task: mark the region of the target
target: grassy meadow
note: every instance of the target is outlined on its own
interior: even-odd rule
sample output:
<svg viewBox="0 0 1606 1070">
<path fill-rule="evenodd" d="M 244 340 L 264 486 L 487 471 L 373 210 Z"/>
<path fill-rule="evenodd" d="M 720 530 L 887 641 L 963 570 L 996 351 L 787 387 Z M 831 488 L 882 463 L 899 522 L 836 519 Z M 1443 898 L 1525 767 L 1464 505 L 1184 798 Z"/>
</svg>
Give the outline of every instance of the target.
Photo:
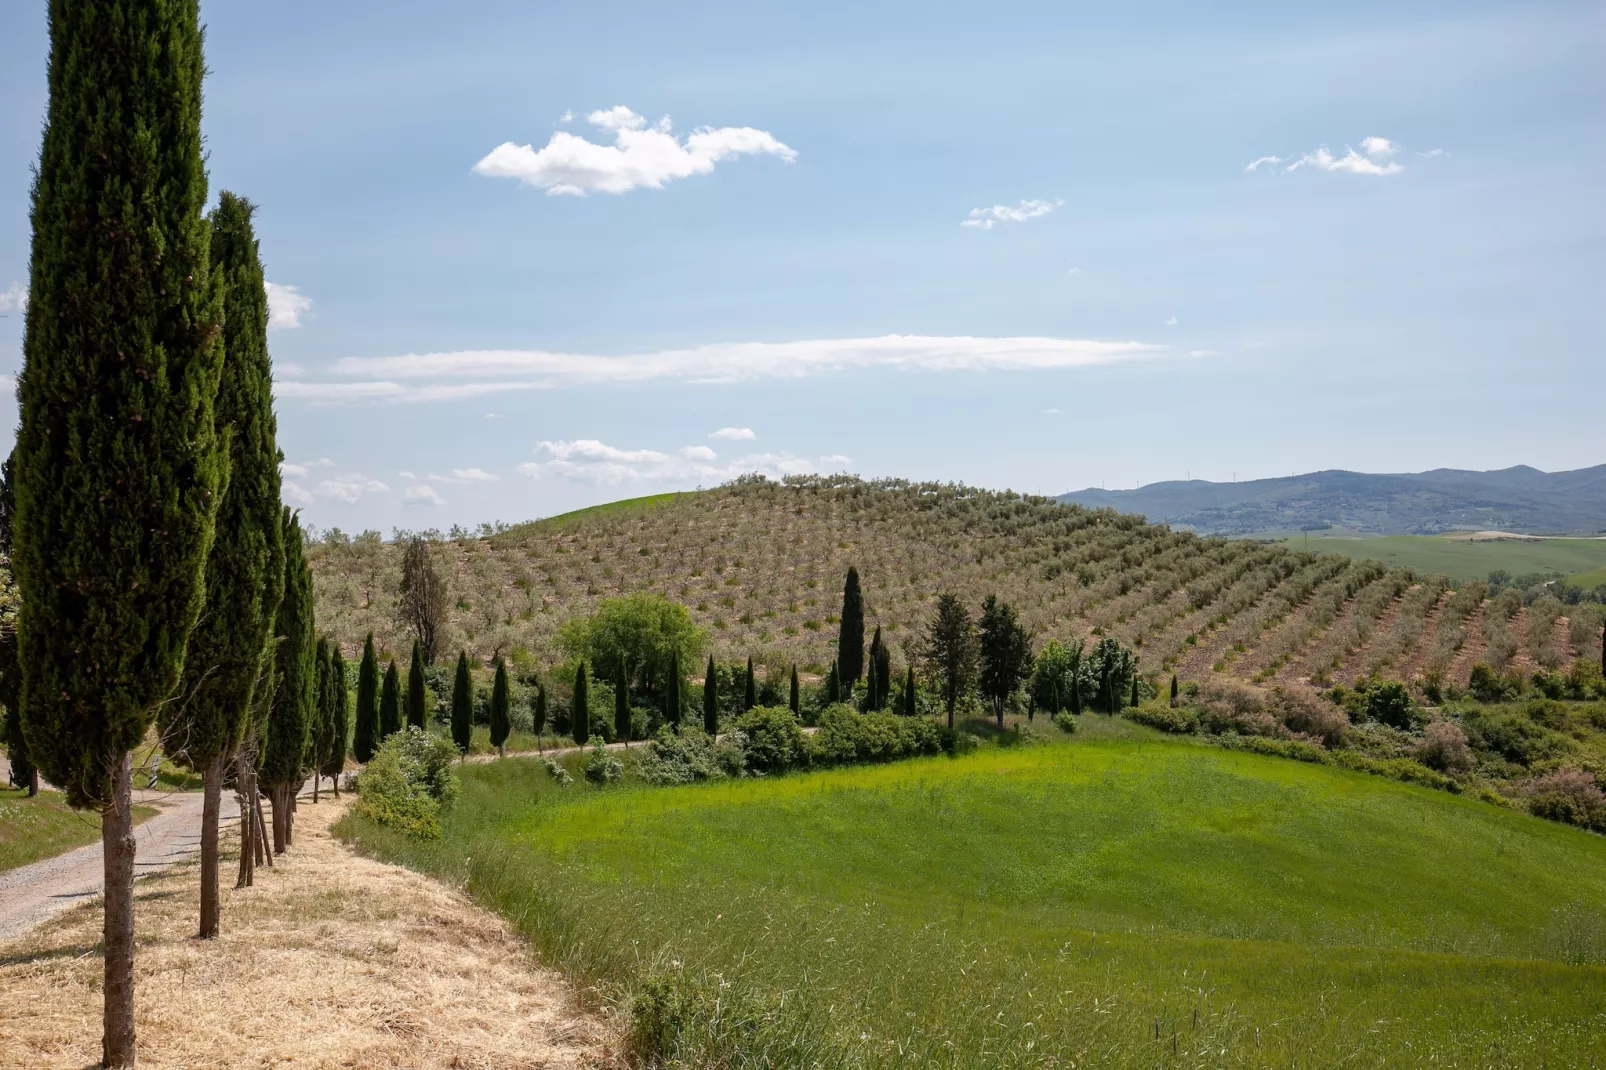
<svg viewBox="0 0 1606 1070">
<path fill-rule="evenodd" d="M 24 791 L 0 785 L 0 873 L 101 840 L 100 818 L 93 812 L 76 811 L 69 809 L 58 792 L 45 791 L 30 800 Z M 152 807 L 135 807 L 135 822 L 145 820 L 156 812 Z"/>
<path fill-rule="evenodd" d="M 455 881 L 514 920 L 544 956 L 633 1012 L 635 1046 L 679 1065 L 885 1067 L 1147 1065 L 1591 1065 L 1606 1057 L 1606 839 L 1475 801 L 1334 769 L 1161 739 L 1138 726 L 1088 714 L 1077 737 L 885 765 L 673 788 L 560 786 L 537 761 L 513 759 L 463 768 L 463 790 L 437 843 L 415 842 L 352 817 L 343 830 L 368 851 Z"/>
<path fill-rule="evenodd" d="M 1311 532 L 1308 540 L 1299 532 L 1273 532 L 1259 537 L 1285 539 L 1289 548 L 1341 554 L 1356 559 L 1378 560 L 1389 566 L 1445 575 L 1455 581 L 1480 580 L 1501 569 L 1515 576 L 1552 572 L 1564 575 L 1587 589 L 1606 581 L 1606 539 L 1568 539 L 1474 538 L 1463 535 L 1435 536 L 1404 535 L 1392 536 L 1339 535 Z"/>
</svg>

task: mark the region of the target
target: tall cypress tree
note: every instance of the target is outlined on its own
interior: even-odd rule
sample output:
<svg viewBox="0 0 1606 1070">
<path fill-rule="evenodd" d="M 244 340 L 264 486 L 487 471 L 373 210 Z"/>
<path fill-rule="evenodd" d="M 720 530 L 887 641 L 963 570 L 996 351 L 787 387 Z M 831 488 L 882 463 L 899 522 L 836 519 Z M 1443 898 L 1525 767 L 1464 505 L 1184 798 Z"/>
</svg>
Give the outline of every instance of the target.
<svg viewBox="0 0 1606 1070">
<path fill-rule="evenodd" d="M 862 677 L 864 664 L 864 626 L 862 597 L 859 575 L 855 566 L 849 566 L 845 582 L 839 632 L 837 661 L 840 685 L 849 689 Z"/>
<path fill-rule="evenodd" d="M 358 673 L 353 748 L 353 755 L 359 763 L 365 764 L 372 759 L 380 741 L 380 724 L 379 703 L 380 675 L 372 632 L 366 636 Z"/>
<path fill-rule="evenodd" d="M 830 667 L 826 682 L 826 702 L 828 706 L 842 702 L 842 686 L 838 663 L 834 661 Z"/>
<path fill-rule="evenodd" d="M 876 662 L 873 658 L 868 661 L 866 684 L 865 709 L 872 712 L 878 709 L 877 702 L 880 686 Z"/>
<path fill-rule="evenodd" d="M 472 745 L 473 700 L 470 673 L 465 651 L 460 651 L 459 659 L 455 670 L 450 714 L 452 738 L 461 754 L 466 754 Z"/>
<path fill-rule="evenodd" d="M 505 755 L 505 744 L 511 730 L 509 683 L 504 663 L 501 658 L 497 658 L 490 702 L 489 721 L 490 743 L 497 748 L 499 756 Z"/>
<path fill-rule="evenodd" d="M 666 715 L 677 733 L 681 724 L 682 702 L 681 696 L 682 682 L 682 674 L 679 661 L 679 654 L 677 650 L 671 652 L 665 690 L 665 701 Z"/>
<path fill-rule="evenodd" d="M 3 732 L 0 737 L 6 749 L 12 783 L 18 787 L 26 787 L 30 798 L 37 796 L 39 788 L 38 772 L 29 759 L 20 710 L 21 672 L 17 659 L 16 613 L 17 600 L 14 577 L 8 569 L 0 577 L 3 588 L 0 592 L 0 704 L 3 708 Z M 8 562 L 12 554 L 12 518 L 15 501 L 11 459 L 9 455 L 0 468 L 0 553 Z"/>
<path fill-rule="evenodd" d="M 631 733 L 631 711 L 628 679 L 623 658 L 618 658 L 617 663 L 614 690 L 614 726 L 616 739 L 629 745 Z"/>
<path fill-rule="evenodd" d="M 400 683 L 399 672 L 393 659 L 388 663 L 383 678 L 379 706 L 379 738 L 380 742 L 399 731 L 402 725 Z"/>
<path fill-rule="evenodd" d="M 789 683 L 789 707 L 794 716 L 800 716 L 800 691 L 798 675 L 795 663 L 791 667 Z"/>
<path fill-rule="evenodd" d="M 584 746 L 589 739 L 590 717 L 588 691 L 588 675 L 585 662 L 583 661 L 578 665 L 571 706 L 571 733 L 577 745 Z"/>
<path fill-rule="evenodd" d="M 918 712 L 918 706 L 914 667 L 911 663 L 906 670 L 903 700 L 903 713 L 907 716 L 915 716 Z"/>
<path fill-rule="evenodd" d="M 204 64 L 197 0 L 163 3 L 110 0 L 94 5 L 52 3 L 49 18 L 48 106 L 31 200 L 30 287 L 17 389 L 15 573 L 21 597 L 19 629 L 23 727 L 32 760 L 74 807 L 100 809 L 105 860 L 103 1064 L 120 1068 L 134 1064 L 132 752 L 178 684 L 190 633 L 205 600 L 205 568 L 226 467 L 226 447 L 216 434 L 213 408 L 222 358 L 220 292 L 211 272 L 200 120 Z"/>
<path fill-rule="evenodd" d="M 429 693 L 423 670 L 424 664 L 419 641 L 415 638 L 412 649 L 405 702 L 406 721 L 409 726 L 424 729 L 426 725 Z"/>
<path fill-rule="evenodd" d="M 537 737 L 539 753 L 541 745 L 541 740 L 548 718 L 547 698 L 544 684 L 538 682 L 531 700 L 532 726 Z"/>
<path fill-rule="evenodd" d="M 218 863 L 219 812 L 225 763 L 244 735 L 263 653 L 270 636 L 284 585 L 273 560 L 283 555 L 276 423 L 272 408 L 271 366 L 266 339 L 267 313 L 263 274 L 252 224 L 253 205 L 225 190 L 211 217 L 211 264 L 224 292 L 224 359 L 215 408 L 216 425 L 227 431 L 229 478 L 220 502 L 206 576 L 206 604 L 200 626 L 192 633 L 178 700 L 164 706 L 159 726 L 166 750 L 177 761 L 202 774 L 203 798 L 200 862 L 200 937 L 215 937 L 219 926 Z"/>
<path fill-rule="evenodd" d="M 1179 702 L 1179 687 L 1177 675 L 1173 674 L 1171 678 L 1169 700 L 1170 706 L 1174 708 L 1178 706 Z"/>
<path fill-rule="evenodd" d="M 1139 685 L 1139 680 L 1135 672 L 1132 677 L 1130 701 L 1130 706 L 1135 708 L 1140 704 Z"/>
<path fill-rule="evenodd" d="M 745 678 L 745 684 L 743 702 L 743 708 L 744 712 L 753 708 L 757 705 L 756 688 L 756 680 L 753 660 L 750 655 L 747 660 Z"/>
<path fill-rule="evenodd" d="M 336 797 L 339 797 L 339 776 L 343 772 L 346 758 L 350 716 L 349 694 L 346 685 L 346 672 L 345 663 L 338 642 L 331 644 L 330 665 L 330 720 L 330 744 L 324 755 L 320 771 L 322 775 L 330 777 L 334 780 Z"/>
<path fill-rule="evenodd" d="M 284 511 L 285 591 L 278 610 L 276 628 L 276 685 L 265 745 L 259 764 L 259 773 L 273 806 L 273 853 L 280 854 L 293 843 L 292 816 L 294 793 L 304 780 L 307 737 L 312 721 L 314 690 L 314 599 L 311 573 L 305 562 L 302 535 L 298 519 L 287 507 Z"/>
<path fill-rule="evenodd" d="M 705 732 L 711 736 L 718 736 L 718 698 L 717 675 L 714 659 L 711 654 L 708 660 L 703 691 L 703 723 Z"/>
<path fill-rule="evenodd" d="M 312 773 L 314 789 L 313 801 L 318 802 L 321 783 L 321 771 L 325 752 L 329 744 L 332 707 L 332 685 L 330 677 L 330 653 L 328 638 L 320 635 L 316 638 L 313 662 L 314 670 L 313 724 L 309 734 L 307 752 L 304 764 Z"/>
</svg>

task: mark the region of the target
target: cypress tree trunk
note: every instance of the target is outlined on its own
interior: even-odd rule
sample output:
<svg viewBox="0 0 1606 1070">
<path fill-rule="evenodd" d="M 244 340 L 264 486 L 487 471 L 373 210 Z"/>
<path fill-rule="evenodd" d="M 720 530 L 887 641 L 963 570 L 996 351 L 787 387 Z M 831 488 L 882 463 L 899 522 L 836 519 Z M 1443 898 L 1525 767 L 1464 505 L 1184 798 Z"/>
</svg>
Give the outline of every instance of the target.
<svg viewBox="0 0 1606 1070">
<path fill-rule="evenodd" d="M 102 813 L 104 888 L 104 977 L 103 1066 L 108 1067 L 134 1067 L 135 1058 L 134 982 L 133 973 L 135 943 L 133 879 L 136 847 L 132 819 L 132 753 L 125 750 L 112 773 L 111 800 Z"/>
<path fill-rule="evenodd" d="M 237 889 L 251 886 L 253 882 L 256 832 L 254 827 L 255 813 L 247 793 L 253 764 L 243 750 L 236 755 L 236 799 L 240 812 L 239 826 L 241 831 L 241 844 L 236 885 Z"/>
<path fill-rule="evenodd" d="M 716 737 L 718 730 L 718 707 L 717 674 L 714 660 L 711 654 L 707 664 L 703 694 L 704 731 L 712 737 Z"/>
</svg>

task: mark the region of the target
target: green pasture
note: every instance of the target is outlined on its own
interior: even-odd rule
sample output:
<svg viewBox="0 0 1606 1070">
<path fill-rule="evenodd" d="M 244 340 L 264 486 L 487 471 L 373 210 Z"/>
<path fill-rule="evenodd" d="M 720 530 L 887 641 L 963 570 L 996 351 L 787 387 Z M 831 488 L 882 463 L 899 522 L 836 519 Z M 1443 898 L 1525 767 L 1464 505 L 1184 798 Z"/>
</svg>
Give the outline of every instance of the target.
<svg viewBox="0 0 1606 1070">
<path fill-rule="evenodd" d="M 1343 554 L 1352 558 L 1378 560 L 1392 567 L 1410 568 L 1419 572 L 1443 574 L 1456 581 L 1485 579 L 1491 571 L 1504 570 L 1516 577 L 1540 572 L 1558 572 L 1587 587 L 1606 581 L 1606 540 L 1580 539 L 1472 539 L 1437 536 L 1348 536 L 1311 532 L 1307 542 L 1311 551 Z M 1307 539 L 1300 532 L 1274 532 L 1256 537 L 1283 540 L 1290 549 L 1306 549 Z M 1581 576 L 1577 573 L 1593 573 L 1593 581 Z"/>
<path fill-rule="evenodd" d="M 690 1065 L 892 1067 L 1147 1065 L 1592 1065 L 1606 1057 L 1606 839 L 1478 802 L 1335 769 L 1145 737 L 1090 715 L 1083 722 L 1107 737 L 761 780 L 727 781 L 681 788 L 557 786 L 537 762 L 520 759 L 469 767 L 440 844 L 418 844 L 351 818 L 343 830 L 368 850 L 454 880 L 516 921 L 546 958 L 636 1007 L 637 1041 Z"/>
<path fill-rule="evenodd" d="M 650 511 L 672 504 L 680 499 L 694 496 L 696 492 L 666 492 L 596 505 L 538 520 L 512 526 L 503 535 L 522 536 L 544 531 L 558 530 L 588 521 Z"/>
<path fill-rule="evenodd" d="M 56 791 L 45 791 L 30 800 L 24 791 L 0 786 L 0 872 L 38 861 L 99 840 L 101 835 L 99 816 L 93 812 L 71 810 Z M 135 821 L 142 821 L 156 812 L 152 807 L 135 807 Z"/>
</svg>

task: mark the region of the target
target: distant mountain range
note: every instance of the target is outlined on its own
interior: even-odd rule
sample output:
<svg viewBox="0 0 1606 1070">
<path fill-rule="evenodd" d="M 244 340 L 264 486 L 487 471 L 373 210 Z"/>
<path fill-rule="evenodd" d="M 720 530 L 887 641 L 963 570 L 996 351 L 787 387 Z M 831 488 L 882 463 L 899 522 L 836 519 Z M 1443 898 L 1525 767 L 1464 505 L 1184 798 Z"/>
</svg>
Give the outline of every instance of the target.
<svg viewBox="0 0 1606 1070">
<path fill-rule="evenodd" d="M 1593 535 L 1606 533 L 1606 464 L 1574 471 L 1547 473 L 1525 465 L 1487 472 L 1446 469 L 1410 474 L 1368 474 L 1337 470 L 1242 482 L 1218 483 L 1199 480 L 1159 482 L 1131 490 L 1086 489 L 1060 495 L 1058 500 L 1094 508 L 1103 506 L 1207 534 L 1228 535 L 1332 527 L 1374 534 L 1436 534 L 1451 531 L 1496 530 L 1527 534 Z"/>
</svg>

